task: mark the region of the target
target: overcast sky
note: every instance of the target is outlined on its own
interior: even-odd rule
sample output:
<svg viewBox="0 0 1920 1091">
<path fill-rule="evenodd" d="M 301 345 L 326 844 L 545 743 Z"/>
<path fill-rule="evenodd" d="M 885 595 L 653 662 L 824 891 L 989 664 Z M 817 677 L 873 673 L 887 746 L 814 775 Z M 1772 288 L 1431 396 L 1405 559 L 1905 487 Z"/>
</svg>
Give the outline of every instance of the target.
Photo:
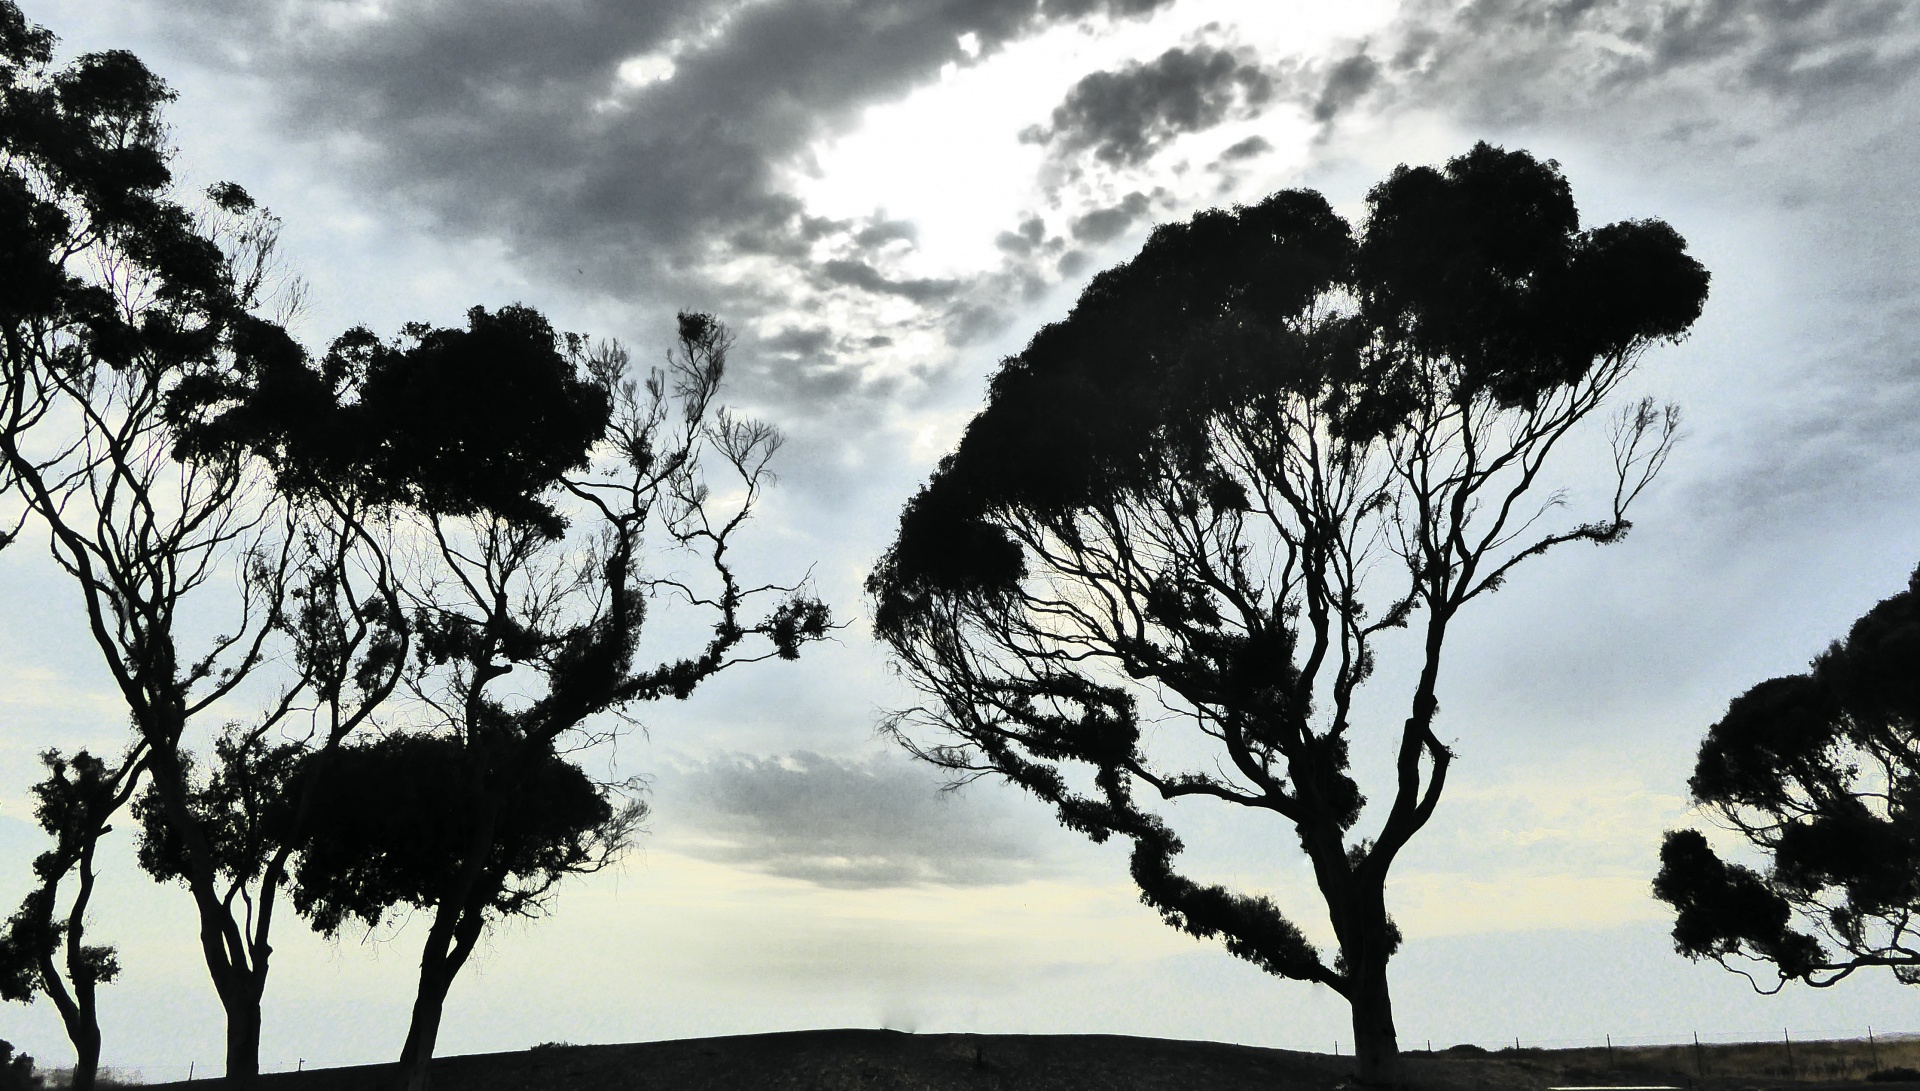
<svg viewBox="0 0 1920 1091">
<path fill-rule="evenodd" d="M 1341 4 L 1265 0 L 22 0 L 71 52 L 130 47 L 180 92 L 171 113 L 185 181 L 237 180 L 284 218 L 287 265 L 312 287 L 299 334 L 317 347 L 350 324 L 453 323 L 472 304 L 530 303 L 567 328 L 622 338 L 644 358 L 663 350 L 676 308 L 714 310 L 740 334 L 728 398 L 790 436 L 752 557 L 774 577 L 807 567 L 849 629 L 799 662 L 737 673 L 673 707 L 648 708 L 617 752 L 621 773 L 651 778 L 655 817 L 626 866 L 569 887 L 547 920 L 504 928 L 453 990 L 441 1052 L 847 1025 L 927 1030 L 1128 1032 L 1322 1049 L 1348 1037 L 1346 1007 L 1327 990 L 1275 979 L 1166 928 L 1133 897 L 1119 849 L 1088 846 L 1011 789 L 983 782 L 957 794 L 873 737 L 880 712 L 907 700 L 869 636 L 859 586 L 905 500 L 979 406 L 992 366 L 1065 310 L 1091 273 L 1133 254 L 1153 225 L 1297 185 L 1320 189 L 1347 215 L 1396 163 L 1437 163 L 1483 139 L 1561 163 L 1587 222 L 1666 218 L 1713 273 L 1712 297 L 1690 340 L 1649 354 L 1635 389 L 1680 402 L 1688 434 L 1623 544 L 1545 557 L 1465 620 L 1448 652 L 1440 725 L 1460 753 L 1437 819 L 1403 855 L 1388 896 L 1409 940 L 1394 968 L 1402 1044 L 1702 1036 L 1920 1031 L 1920 995 L 1882 976 L 1759 999 L 1735 976 L 1673 956 L 1649 885 L 1661 830 L 1684 822 L 1693 748 L 1730 698 L 1761 678 L 1796 670 L 1920 563 L 1920 209 L 1911 197 L 1920 169 L 1920 7 L 1898 0 L 1387 0 Z M 39 841 L 24 804 L 39 748 L 112 745 L 123 722 L 62 588 L 24 545 L 0 555 L 0 903 L 14 904 Z M 284 921 L 266 1001 L 265 1063 L 371 1063 L 398 1054 L 423 921 L 323 944 Z M 167 1077 L 220 1056 L 218 1007 L 196 953 L 186 892 L 123 875 L 104 888 L 96 929 L 123 949 L 124 981 L 104 991 L 105 1059 Z M 1192 806 L 1176 810 L 1198 871 L 1270 891 L 1315 938 L 1329 935 L 1290 833 Z M 70 1055 L 50 1007 L 0 1009 L 0 1034 L 48 1061 Z M 1387 707 L 1355 741 L 1362 770 L 1396 722 Z"/>
</svg>

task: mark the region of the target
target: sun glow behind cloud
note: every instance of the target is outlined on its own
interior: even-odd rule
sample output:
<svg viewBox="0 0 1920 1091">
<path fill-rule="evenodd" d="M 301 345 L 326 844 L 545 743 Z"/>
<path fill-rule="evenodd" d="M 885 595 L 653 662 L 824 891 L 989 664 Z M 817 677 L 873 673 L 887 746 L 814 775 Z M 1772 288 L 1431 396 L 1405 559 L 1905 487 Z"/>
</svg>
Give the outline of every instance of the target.
<svg viewBox="0 0 1920 1091">
<path fill-rule="evenodd" d="M 1276 174 L 1304 163 L 1315 128 L 1296 110 L 1277 102 L 1259 119 L 1222 125 L 1177 139 L 1154 160 L 1123 176 L 1089 178 L 1050 197 L 1040 177 L 1047 158 L 1044 147 L 1019 140 L 1022 130 L 1049 122 L 1050 113 L 1085 74 L 1152 60 L 1172 46 L 1251 47 L 1264 58 L 1316 58 L 1334 51 L 1391 18 L 1393 5 L 1375 2 L 1332 7 L 1303 4 L 1244 5 L 1218 0 L 1185 0 L 1146 20 L 1100 21 L 1055 27 L 966 65 L 948 63 L 937 81 L 896 102 L 869 107 L 855 130 L 815 145 L 790 168 L 790 190 L 817 214 L 845 218 L 875 215 L 909 221 L 919 229 L 915 245 L 898 253 L 898 268 L 907 275 L 934 276 L 989 269 L 1001 258 L 994 239 L 1033 214 L 1045 218 L 1049 232 L 1063 229 L 1062 219 L 1130 192 L 1165 188 L 1175 203 L 1190 204 L 1216 197 L 1217 183 L 1185 165 L 1214 159 L 1227 147 L 1257 133 L 1275 147 L 1261 173 Z M 962 40 L 962 50 L 972 55 L 979 43 Z"/>
</svg>

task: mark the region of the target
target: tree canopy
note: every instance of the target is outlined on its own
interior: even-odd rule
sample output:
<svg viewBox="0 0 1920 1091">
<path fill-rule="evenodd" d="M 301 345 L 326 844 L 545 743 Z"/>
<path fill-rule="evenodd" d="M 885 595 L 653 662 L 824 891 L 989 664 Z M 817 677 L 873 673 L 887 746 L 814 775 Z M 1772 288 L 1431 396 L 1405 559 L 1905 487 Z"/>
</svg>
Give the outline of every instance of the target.
<svg viewBox="0 0 1920 1091">
<path fill-rule="evenodd" d="M 1918 568 L 1904 590 L 1867 611 L 1803 673 L 1763 681 L 1735 699 L 1701 744 L 1690 788 L 1694 802 L 1763 858 L 1761 870 L 1722 859 L 1698 830 L 1669 831 L 1664 840 L 1655 894 L 1675 909 L 1675 949 L 1693 959 L 1709 958 L 1748 976 L 1761 991 L 1775 991 L 1792 979 L 1825 988 L 1866 967 L 1887 967 L 1903 983 L 1920 984 L 1920 742 L 1920 575 Z M 1763 966 L 1778 977 L 1768 986 L 1753 975 Z"/>
<path fill-rule="evenodd" d="M 1628 531 L 1627 508 L 1665 462 L 1677 416 L 1643 401 L 1614 418 L 1614 485 L 1595 519 L 1551 524 L 1557 498 L 1528 501 L 1551 450 L 1616 391 L 1649 344 L 1679 338 L 1702 310 L 1709 277 L 1668 225 L 1649 219 L 1584 229 L 1557 165 L 1482 144 L 1441 167 L 1400 168 L 1369 193 L 1365 228 L 1357 232 L 1317 192 L 1295 191 L 1157 228 L 1137 258 L 1094 277 L 1066 320 L 1047 326 L 992 376 L 987 404 L 901 515 L 898 536 L 869 578 L 876 630 L 929 701 L 891 723 L 910 750 L 965 777 L 997 773 L 1055 805 L 1063 823 L 1096 839 L 1128 837 L 1141 896 L 1169 921 L 1279 975 L 1323 983 L 1351 1001 L 1364 1075 L 1390 1079 L 1396 1054 L 1384 967 L 1400 939 L 1382 898 L 1387 866 L 1436 805 L 1452 755 L 1433 730 L 1440 654 L 1452 616 L 1527 558 L 1569 541 L 1614 542 Z M 1313 865 L 1340 947 L 1327 960 L 1268 897 L 1192 881 L 1172 866 L 1183 844 L 1142 793 L 1262 809 L 1293 825 Z M 1354 694 L 1373 674 L 1376 637 L 1406 624 L 1423 611 L 1422 668 L 1390 747 L 1398 771 L 1377 830 L 1351 837 L 1367 798 L 1348 771 Z M 1155 754 L 1147 727 L 1184 724 L 1217 755 L 1197 766 Z"/>
<path fill-rule="evenodd" d="M 195 389 L 200 397 L 224 407 L 189 433 L 188 442 L 196 452 L 243 449 L 267 455 L 284 489 L 299 494 L 323 488 L 351 493 L 374 505 L 400 505 L 438 516 L 495 515 L 557 537 L 565 527 L 551 500 L 564 474 L 582 469 L 609 427 L 612 393 L 605 382 L 582 369 L 586 347 L 580 337 L 560 338 L 542 313 L 517 303 L 491 312 L 476 306 L 467 313 L 465 329 L 410 323 L 390 342 L 359 326 L 338 337 L 317 362 L 276 327 L 250 330 L 236 369 Z"/>
<path fill-rule="evenodd" d="M 470 750 L 448 736 L 407 733 L 347 746 L 335 759 L 299 847 L 292 891 L 294 906 L 322 933 L 331 936 L 355 918 L 370 928 L 381 923 L 392 909 L 403 905 L 432 911 L 466 859 L 474 818 L 486 810 L 472 793 L 491 778 L 476 776 L 468 763 L 506 756 Z M 644 805 L 617 806 L 602 787 L 564 757 L 550 752 L 533 756 L 534 767 L 518 771 L 502 794 L 494 850 L 506 880 L 490 892 L 484 912 L 495 918 L 535 912 L 556 881 L 600 867 L 622 848 L 645 810 Z"/>
</svg>

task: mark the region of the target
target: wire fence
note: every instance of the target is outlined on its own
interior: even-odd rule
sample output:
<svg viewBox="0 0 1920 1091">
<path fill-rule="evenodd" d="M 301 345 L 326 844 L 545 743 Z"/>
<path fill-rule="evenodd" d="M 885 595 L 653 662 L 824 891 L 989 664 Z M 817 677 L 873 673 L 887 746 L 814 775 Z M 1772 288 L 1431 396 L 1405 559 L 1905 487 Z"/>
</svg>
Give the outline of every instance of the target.
<svg viewBox="0 0 1920 1091">
<path fill-rule="evenodd" d="M 224 1064 L 218 1061 L 202 1062 L 191 1060 L 185 1063 L 160 1062 L 122 1063 L 100 1066 L 97 1086 L 104 1088 L 218 1079 L 224 1075 Z M 325 1066 L 297 1058 L 289 1062 L 262 1063 L 259 1070 L 264 1074 L 297 1072 L 309 1067 L 320 1068 Z M 72 1070 L 67 1067 L 37 1069 L 49 1088 L 68 1087 Z"/>
<path fill-rule="evenodd" d="M 1826 1042 L 1920 1042 L 1920 1031 L 1879 1028 L 1868 1025 L 1852 1027 L 1826 1025 L 1809 1028 L 1776 1027 L 1733 1030 L 1693 1030 L 1630 1035 L 1605 1033 L 1586 1037 L 1531 1037 L 1523 1035 L 1496 1039 L 1469 1039 L 1463 1042 L 1444 1042 L 1428 1038 L 1417 1042 L 1401 1040 L 1402 1049 L 1444 1049 L 1450 1046 L 1466 1045 L 1491 1051 L 1505 1049 L 1565 1050 L 1570 1049 L 1693 1045 L 1754 1045 L 1787 1041 Z"/>
<path fill-rule="evenodd" d="M 1589 1037 L 1516 1038 L 1439 1045 L 1429 1040 L 1402 1040 L 1402 1048 L 1445 1055 L 1502 1055 L 1542 1062 L 1568 1073 L 1628 1070 L 1696 1076 L 1855 1079 L 1890 1069 L 1920 1070 L 1920 1032 L 1863 1026 L 1858 1028 L 1828 1026 L 1797 1031 L 1787 1025 L 1774 1030 L 1696 1031 Z"/>
</svg>

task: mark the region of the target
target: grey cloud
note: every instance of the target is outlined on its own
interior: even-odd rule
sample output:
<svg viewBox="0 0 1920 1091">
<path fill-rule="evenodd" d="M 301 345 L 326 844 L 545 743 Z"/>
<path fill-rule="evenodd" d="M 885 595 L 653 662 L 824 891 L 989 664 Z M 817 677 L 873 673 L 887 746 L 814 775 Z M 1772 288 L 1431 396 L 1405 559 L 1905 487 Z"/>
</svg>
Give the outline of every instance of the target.
<svg viewBox="0 0 1920 1091">
<path fill-rule="evenodd" d="M 950 298 L 962 284 L 958 280 L 925 278 L 901 280 L 891 279 L 864 261 L 836 259 L 821 264 L 821 273 L 831 282 L 860 288 L 870 292 L 900 296 L 918 303 L 930 303 Z"/>
<path fill-rule="evenodd" d="M 1348 57 L 1334 65 L 1313 108 L 1313 115 L 1316 120 L 1324 122 L 1351 106 L 1373 86 L 1378 75 L 1379 65 L 1363 51 Z"/>
<path fill-rule="evenodd" d="M 917 226 L 907 221 L 892 220 L 874 221 L 854 235 L 854 242 L 863 248 L 877 249 L 895 241 L 915 242 L 919 236 Z"/>
<path fill-rule="evenodd" d="M 1178 135 L 1213 128 L 1235 112 L 1254 113 L 1273 96 L 1273 79 L 1258 66 L 1228 51 L 1202 45 L 1190 49 L 1172 48 L 1150 62 L 1133 62 L 1117 70 L 1092 73 L 1076 83 L 1052 113 L 1050 129 L 1030 128 L 1021 134 L 1022 141 L 1052 145 L 1053 154 L 1064 157 L 1089 150 L 1099 160 L 1116 167 L 1138 166 Z"/>
<path fill-rule="evenodd" d="M 759 343 L 763 349 L 770 352 L 809 356 L 819 354 L 832 343 L 833 335 L 831 331 L 823 327 L 804 328 L 800 327 L 790 327 L 781 330 L 773 336 L 764 339 Z"/>
<path fill-rule="evenodd" d="M 1015 232 L 1002 232 L 996 238 L 995 243 L 998 248 L 1016 256 L 1025 257 L 1041 246 L 1045 237 L 1045 224 L 1042 218 L 1035 216 L 1023 221 Z"/>
<path fill-rule="evenodd" d="M 1130 193 L 1117 205 L 1100 209 L 1077 218 L 1069 225 L 1074 239 L 1089 244 L 1099 244 L 1120 236 L 1148 211 L 1149 200 L 1146 194 L 1136 191 Z"/>
<path fill-rule="evenodd" d="M 929 885 L 966 886 L 1009 883 L 1047 873 L 1051 866 L 1000 799 L 974 790 L 943 794 L 935 771 L 889 755 L 854 761 L 801 752 L 784 757 L 730 756 L 712 759 L 676 774 L 662 802 L 661 820 L 685 825 L 698 835 L 683 847 L 693 854 L 770 874 L 841 888 L 875 888 Z"/>
<path fill-rule="evenodd" d="M 417 209 L 448 235 L 499 239 L 530 272 L 585 274 L 596 290 L 651 319 L 685 305 L 738 315 L 803 304 L 809 291 L 881 292 L 933 306 L 967 286 L 928 281 L 898 281 L 859 269 L 861 252 L 912 235 L 906 226 L 822 219 L 784 189 L 782 170 L 819 137 L 850 128 L 867 105 L 900 97 L 937 78 L 942 65 L 972 63 L 958 39 L 974 34 L 984 56 L 1047 26 L 1094 15 L 1143 16 L 1168 0 L 803 0 L 738 5 L 725 0 L 396 2 L 362 19 L 298 0 L 187 0 L 155 16 L 173 22 L 172 36 L 212 66 L 242 70 L 269 88 L 285 132 L 316 142 L 344 180 L 383 204 Z M 638 57 L 672 55 L 673 75 L 639 86 L 621 85 L 621 65 Z M 753 392 L 809 408 L 802 368 L 761 372 L 776 388 Z M 761 273 L 719 282 L 707 271 L 742 255 L 771 263 Z M 846 265 L 822 271 L 809 264 L 823 240 Z"/>
<path fill-rule="evenodd" d="M 1909 80 L 1920 63 L 1920 9 L 1899 0 L 1589 0 L 1574 4 L 1543 0 L 1476 0 L 1462 7 L 1440 0 L 1412 3 L 1388 38 L 1386 73 L 1405 99 L 1438 100 L 1491 121 L 1520 121 L 1587 100 L 1595 109 L 1646 88 L 1689 89 L 1705 94 L 1757 93 L 1780 103 L 1811 108 L 1839 97 L 1885 92 Z"/>
<path fill-rule="evenodd" d="M 980 305 L 975 305 L 961 308 L 955 312 L 948 330 L 948 342 L 955 347 L 962 347 L 986 339 L 1005 329 L 1011 317 L 999 308 Z"/>
<path fill-rule="evenodd" d="M 1262 136 L 1255 135 L 1242 140 L 1230 146 L 1221 153 L 1221 162 L 1232 162 L 1255 158 L 1272 150 L 1274 146 Z"/>
</svg>

